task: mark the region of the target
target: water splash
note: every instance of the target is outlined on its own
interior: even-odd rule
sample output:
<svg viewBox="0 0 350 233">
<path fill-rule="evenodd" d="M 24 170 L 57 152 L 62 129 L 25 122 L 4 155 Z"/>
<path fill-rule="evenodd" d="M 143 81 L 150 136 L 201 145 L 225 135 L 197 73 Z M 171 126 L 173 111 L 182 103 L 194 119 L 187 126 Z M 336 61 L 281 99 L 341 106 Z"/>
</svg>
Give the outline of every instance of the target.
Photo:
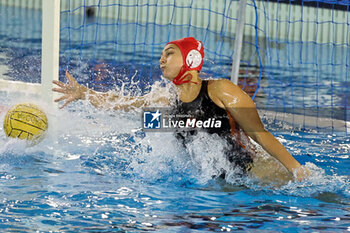
<svg viewBox="0 0 350 233">
<path fill-rule="evenodd" d="M 288 195 L 303 196 L 313 196 L 325 192 L 341 193 L 342 195 L 349 196 L 349 177 L 335 174 L 329 175 L 324 168 L 318 167 L 313 163 L 307 163 L 306 167 L 311 171 L 312 176 L 303 182 L 287 181 L 281 184 L 261 182 L 252 176 L 243 176 L 239 170 L 227 162 L 224 155 L 225 142 L 216 135 L 209 135 L 204 132 L 199 132 L 197 136 L 186 149 L 181 146 L 171 132 L 146 132 L 141 131 L 142 119 L 140 108 L 126 112 L 122 111 L 102 111 L 95 108 L 85 101 L 79 101 L 70 105 L 67 109 L 59 110 L 40 102 L 36 102 L 48 113 L 49 123 L 49 130 L 47 136 L 40 144 L 30 148 L 26 147 L 23 142 L 16 140 L 9 141 L 3 134 L 0 138 L 0 156 L 2 160 L 7 159 L 8 166 L 25 164 L 30 159 L 65 161 L 74 161 L 81 165 L 81 169 L 88 173 L 110 176 L 117 178 L 135 180 L 150 183 L 163 183 L 179 185 L 190 185 L 205 186 L 210 183 L 224 170 L 227 174 L 226 183 L 235 186 L 245 186 L 254 190 L 261 190 Z M 292 145 L 296 148 L 300 146 L 304 147 L 310 143 L 306 141 L 301 142 L 298 133 L 293 136 L 284 138 L 282 136 L 278 138 L 286 145 Z M 152 88 L 166 96 L 171 96 L 174 92 L 167 83 L 158 82 Z M 282 173 L 286 170 L 275 161 L 271 161 L 270 157 L 259 151 L 261 160 L 267 161 L 277 168 L 278 172 Z M 12 99 L 12 104 L 23 100 L 21 99 Z M 149 94 L 150 101 L 155 97 Z M 119 92 L 125 92 L 122 86 Z"/>
</svg>

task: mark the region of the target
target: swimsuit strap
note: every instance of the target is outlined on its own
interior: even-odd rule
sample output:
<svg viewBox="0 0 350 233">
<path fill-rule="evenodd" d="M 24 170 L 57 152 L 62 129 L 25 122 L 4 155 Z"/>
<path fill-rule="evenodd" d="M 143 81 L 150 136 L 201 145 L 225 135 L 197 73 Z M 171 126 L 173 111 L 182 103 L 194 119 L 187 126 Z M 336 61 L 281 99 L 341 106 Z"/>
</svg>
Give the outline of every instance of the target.
<svg viewBox="0 0 350 233">
<path fill-rule="evenodd" d="M 202 80 L 201 88 L 200 93 L 199 92 L 197 99 L 199 96 L 203 96 L 207 98 L 209 97 L 208 94 L 207 87 L 208 89 L 208 80 Z"/>
</svg>

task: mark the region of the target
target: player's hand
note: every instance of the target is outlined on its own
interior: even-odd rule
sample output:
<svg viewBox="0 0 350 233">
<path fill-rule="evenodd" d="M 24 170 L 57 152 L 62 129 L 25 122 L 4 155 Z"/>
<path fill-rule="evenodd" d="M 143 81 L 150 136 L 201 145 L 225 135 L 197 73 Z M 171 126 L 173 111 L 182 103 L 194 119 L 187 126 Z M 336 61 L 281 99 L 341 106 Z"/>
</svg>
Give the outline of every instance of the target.
<svg viewBox="0 0 350 233">
<path fill-rule="evenodd" d="M 298 181 L 302 181 L 310 176 L 310 172 L 305 166 L 301 166 L 295 170 L 294 175 Z"/>
<path fill-rule="evenodd" d="M 53 88 L 52 91 L 53 91 L 64 94 L 63 96 L 57 99 L 55 99 L 55 102 L 65 101 L 63 105 L 59 108 L 63 108 L 70 103 L 77 100 L 81 99 L 85 99 L 86 95 L 87 89 L 86 87 L 81 85 L 70 75 L 68 71 L 66 71 L 66 76 L 68 80 L 68 83 L 63 83 L 59 81 L 53 81 L 54 84 L 58 86 L 58 88 Z"/>
</svg>

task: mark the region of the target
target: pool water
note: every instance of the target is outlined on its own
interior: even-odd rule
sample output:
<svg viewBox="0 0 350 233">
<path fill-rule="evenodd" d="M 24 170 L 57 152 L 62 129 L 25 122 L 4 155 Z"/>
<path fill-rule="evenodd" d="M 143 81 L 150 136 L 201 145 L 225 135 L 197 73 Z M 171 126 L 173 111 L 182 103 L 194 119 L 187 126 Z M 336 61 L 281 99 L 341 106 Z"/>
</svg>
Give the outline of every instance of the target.
<svg viewBox="0 0 350 233">
<path fill-rule="evenodd" d="M 0 138 L 1 182 L 0 227 L 5 231 L 71 232 L 76 231 L 101 232 L 138 232 L 145 231 L 168 232 L 213 232 L 238 230 L 247 231 L 259 230 L 288 232 L 293 231 L 322 231 L 343 232 L 349 230 L 349 196 L 349 163 L 350 139 L 344 135 L 328 135 L 326 139 L 318 139 L 317 134 L 298 132 L 274 132 L 296 159 L 307 166 L 312 172 L 310 179 L 300 182 L 288 182 L 281 186 L 262 184 L 251 178 L 233 175 L 225 181 L 211 178 L 217 164 L 205 158 L 211 157 L 219 160 L 223 154 L 218 151 L 220 141 L 208 135 L 203 135 L 204 140 L 216 146 L 190 153 L 180 148 L 171 132 L 145 133 L 139 130 L 141 116 L 136 112 L 103 112 L 97 111 L 85 103 L 78 102 L 65 110 L 56 110 L 42 103 L 49 115 L 50 129 L 46 138 L 38 145 L 28 148 L 21 141 L 9 140 L 2 133 Z M 15 97 L 10 100 L 16 102 Z"/>
<path fill-rule="evenodd" d="M 136 110 L 128 112 L 116 111 L 99 111 L 85 102 L 76 102 L 61 111 L 31 96 L 0 91 L 1 106 L 9 107 L 20 102 L 33 102 L 45 109 L 49 119 L 49 130 L 44 141 L 33 147 L 28 147 L 21 141 L 8 139 L 4 134 L 0 133 L 0 231 L 5 232 L 162 232 L 220 232 L 231 231 L 252 232 L 258 231 L 267 232 L 339 232 L 350 231 L 350 136 L 344 132 L 332 132 L 300 131 L 292 127 L 269 124 L 268 119 L 263 119 L 266 126 L 285 146 L 301 164 L 306 164 L 312 174 L 310 178 L 301 182 L 264 182 L 238 174 L 232 168 L 226 180 L 213 179 L 219 167 L 227 166 L 223 160 L 222 143 L 218 138 L 203 133 L 192 145 L 193 150 L 188 151 L 181 147 L 171 132 L 145 132 L 141 130 L 141 112 Z M 28 36 L 15 30 L 10 39 L 5 28 L 0 28 L 1 56 L 2 78 L 37 82 L 40 69 L 40 30 L 34 26 Z M 62 57 L 61 78 L 68 63 L 71 71 L 81 83 L 90 83 L 97 90 L 106 91 L 112 86 L 125 93 L 141 93 L 150 89 L 146 81 L 135 82 L 129 79 L 136 72 L 141 73 L 154 72 L 152 78 L 159 80 L 159 69 L 155 63 L 148 67 L 136 63 L 131 66 L 106 64 L 107 75 L 113 83 L 91 81 L 91 63 Z M 40 17 L 27 17 L 23 15 L 13 22 L 31 20 L 40 21 Z M 281 167 L 276 170 L 276 177 L 283 172 Z M 6 112 L 0 110 L 1 123 Z M 262 160 L 268 155 L 260 154 Z M 128 81 L 126 87 L 121 84 Z M 40 15 L 39 11 L 33 15 Z"/>
</svg>

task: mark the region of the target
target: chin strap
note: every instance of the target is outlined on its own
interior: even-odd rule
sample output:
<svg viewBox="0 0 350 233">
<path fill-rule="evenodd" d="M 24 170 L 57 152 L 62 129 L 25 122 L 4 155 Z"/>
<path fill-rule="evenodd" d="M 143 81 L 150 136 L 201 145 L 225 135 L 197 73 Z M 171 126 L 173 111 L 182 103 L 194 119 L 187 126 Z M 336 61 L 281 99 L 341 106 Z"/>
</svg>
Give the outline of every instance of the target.
<svg viewBox="0 0 350 233">
<path fill-rule="evenodd" d="M 187 70 L 184 65 L 183 65 L 178 75 L 174 79 L 172 82 L 176 85 L 182 85 L 180 84 L 191 83 L 189 82 L 196 84 L 198 84 L 198 82 L 195 82 L 191 81 L 193 77 L 192 74 L 183 75 L 187 72 Z M 185 80 L 188 76 L 190 78 L 186 80 Z"/>
</svg>

